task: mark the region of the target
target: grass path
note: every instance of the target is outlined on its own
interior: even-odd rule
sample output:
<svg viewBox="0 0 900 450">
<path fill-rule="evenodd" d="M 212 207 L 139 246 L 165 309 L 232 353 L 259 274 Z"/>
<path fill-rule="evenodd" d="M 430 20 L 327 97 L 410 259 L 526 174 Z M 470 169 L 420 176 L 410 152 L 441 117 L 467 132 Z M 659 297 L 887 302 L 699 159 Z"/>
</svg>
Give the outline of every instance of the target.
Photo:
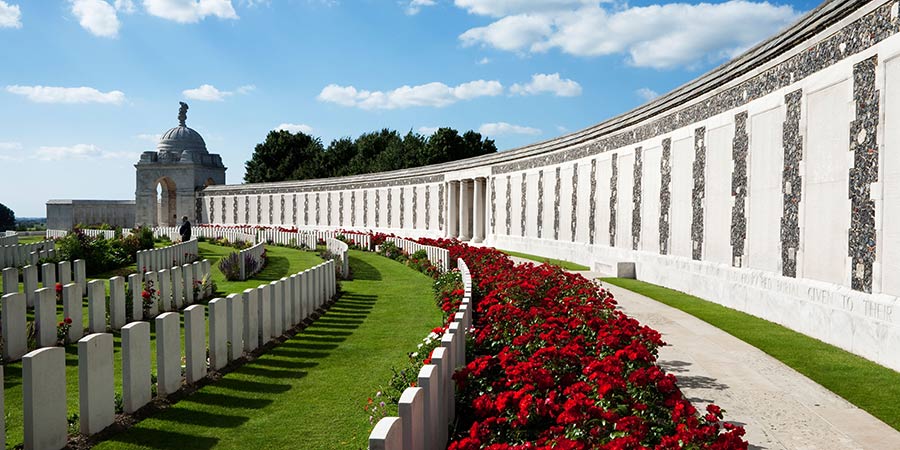
<svg viewBox="0 0 900 450">
<path fill-rule="evenodd" d="M 313 252 L 303 251 L 281 247 L 269 247 L 270 263 L 252 279 L 242 282 L 225 282 L 223 277 L 216 264 L 219 258 L 234 249 L 202 243 L 200 249 L 201 257 L 209 259 L 212 263 L 212 278 L 217 281 L 218 292 L 216 296 L 224 296 L 229 293 L 237 293 L 248 287 L 255 287 L 314 266 L 323 261 Z M 7 428 L 7 443 L 12 446 L 23 442 L 22 378 L 22 362 L 18 361 L 4 366 L 5 405 Z M 78 364 L 77 343 L 66 346 L 66 373 L 68 414 L 78 413 Z M 121 336 L 117 331 L 114 335 L 114 379 L 117 392 L 121 393 Z M 155 325 L 151 320 L 151 364 L 154 371 L 156 366 L 155 356 L 156 352 Z M 83 303 L 83 325 L 87 329 L 88 307 L 86 299 Z M 57 304 L 57 317 L 61 320 L 63 316 L 62 304 Z M 33 320 L 33 311 L 28 311 L 28 321 Z M 183 346 L 183 315 L 182 317 L 182 348 Z"/>
<path fill-rule="evenodd" d="M 681 292 L 636 280 L 605 277 L 602 281 L 627 289 L 688 313 L 754 346 L 886 423 L 893 428 L 900 430 L 900 377 L 900 373 L 831 345 L 776 324 Z"/>
<path fill-rule="evenodd" d="M 365 449 L 370 428 L 363 407 L 367 398 L 391 378 L 391 366 L 398 366 L 405 361 L 406 355 L 429 330 L 440 323 L 440 313 L 433 303 L 431 279 L 398 263 L 371 253 L 351 251 L 350 263 L 356 279 L 342 283 L 343 295 L 326 314 L 309 327 L 268 353 L 188 397 L 162 413 L 141 422 L 132 429 L 98 445 L 97 449 L 255 449 Z"/>
<path fill-rule="evenodd" d="M 559 266 L 565 270 L 576 271 L 587 271 L 591 269 L 589 267 L 572 262 L 558 259 L 554 259 L 541 256 L 524 253 L 498 249 L 501 252 L 507 255 L 521 258 L 541 263 L 547 263 Z"/>
</svg>

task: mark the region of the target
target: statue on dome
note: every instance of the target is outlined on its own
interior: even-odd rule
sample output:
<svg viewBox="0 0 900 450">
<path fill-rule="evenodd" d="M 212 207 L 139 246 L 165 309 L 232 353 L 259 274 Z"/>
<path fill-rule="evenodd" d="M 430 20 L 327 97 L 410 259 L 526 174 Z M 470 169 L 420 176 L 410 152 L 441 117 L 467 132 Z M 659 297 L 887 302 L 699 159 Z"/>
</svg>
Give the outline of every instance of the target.
<svg viewBox="0 0 900 450">
<path fill-rule="evenodd" d="M 180 126 L 185 127 L 186 125 L 187 109 L 188 111 L 189 107 L 185 102 L 179 102 L 180 106 L 178 118 Z"/>
</svg>

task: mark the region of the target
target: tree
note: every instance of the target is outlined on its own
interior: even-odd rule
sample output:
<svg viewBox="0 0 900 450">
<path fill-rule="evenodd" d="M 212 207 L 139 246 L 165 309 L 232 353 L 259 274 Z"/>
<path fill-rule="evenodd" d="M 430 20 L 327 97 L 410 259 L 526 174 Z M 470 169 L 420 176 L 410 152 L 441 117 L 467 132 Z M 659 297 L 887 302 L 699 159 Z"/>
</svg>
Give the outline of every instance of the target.
<svg viewBox="0 0 900 450">
<path fill-rule="evenodd" d="M 284 130 L 277 130 L 269 132 L 264 142 L 257 145 L 251 158 L 245 165 L 246 169 L 244 181 L 248 183 L 254 183 L 280 181 L 295 179 L 316 178 L 321 176 L 312 163 L 324 151 L 320 140 L 301 132 L 294 134 Z"/>
<path fill-rule="evenodd" d="M 16 226 L 16 220 L 14 212 L 3 204 L 0 204 L 0 231 L 15 230 Z"/>
</svg>

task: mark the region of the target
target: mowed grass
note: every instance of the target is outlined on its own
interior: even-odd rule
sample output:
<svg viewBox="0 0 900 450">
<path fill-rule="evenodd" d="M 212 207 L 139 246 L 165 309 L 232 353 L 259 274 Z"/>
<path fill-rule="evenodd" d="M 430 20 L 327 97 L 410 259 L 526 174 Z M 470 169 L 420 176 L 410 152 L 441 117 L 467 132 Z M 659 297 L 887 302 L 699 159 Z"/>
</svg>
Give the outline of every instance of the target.
<svg viewBox="0 0 900 450">
<path fill-rule="evenodd" d="M 238 293 L 249 287 L 256 287 L 290 274 L 296 273 L 319 264 L 323 261 L 313 252 L 284 248 L 270 247 L 270 255 L 275 255 L 268 265 L 252 279 L 238 283 L 225 282 L 215 263 L 212 267 L 213 280 L 218 276 L 224 282 L 218 285 L 219 292 L 215 295 L 224 297 L 228 293 Z M 23 442 L 22 371 L 22 363 L 20 361 L 4 365 L 5 409 L 7 416 L 7 444 L 13 446 Z M 68 415 L 78 413 L 78 363 L 77 344 L 73 343 L 65 347 L 66 353 L 66 387 Z M 121 393 L 121 336 L 119 332 L 114 332 L 114 378 L 117 393 Z M 215 260 L 234 249 L 203 243 L 200 249 L 200 257 Z M 156 346 L 154 321 L 150 321 L 151 331 L 151 351 L 152 371 L 156 372 Z M 88 328 L 88 304 L 86 298 L 83 302 L 83 327 Z M 63 320 L 63 308 L 61 303 L 57 305 L 57 320 Z M 28 321 L 34 321 L 33 310 L 28 310 Z M 182 355 L 183 353 L 183 314 L 182 316 Z M 126 285 L 126 296 L 131 294 Z M 108 281 L 106 285 L 108 296 Z"/>
<path fill-rule="evenodd" d="M 521 258 L 542 263 L 547 263 L 559 266 L 565 270 L 580 271 L 587 271 L 591 269 L 589 267 L 572 262 L 558 259 L 548 258 L 536 255 L 499 249 L 498 250 L 507 255 Z"/>
<path fill-rule="evenodd" d="M 892 427 L 900 431 L 900 402 L 895 401 L 900 397 L 900 373 L 831 345 L 776 324 L 681 292 L 636 280 L 616 278 L 603 278 L 602 281 L 630 290 L 692 315 L 756 347 L 876 417 Z"/>
<path fill-rule="evenodd" d="M 350 262 L 356 279 L 342 282 L 343 294 L 325 315 L 291 339 L 259 358 L 198 391 L 160 414 L 144 420 L 128 431 L 114 436 L 94 448 L 101 449 L 255 449 L 349 449 L 366 448 L 370 426 L 363 408 L 367 399 L 391 378 L 391 366 L 399 366 L 407 360 L 406 352 L 411 351 L 430 329 L 440 324 L 440 311 L 434 306 L 431 279 L 396 262 L 371 253 L 351 251 Z"/>
</svg>

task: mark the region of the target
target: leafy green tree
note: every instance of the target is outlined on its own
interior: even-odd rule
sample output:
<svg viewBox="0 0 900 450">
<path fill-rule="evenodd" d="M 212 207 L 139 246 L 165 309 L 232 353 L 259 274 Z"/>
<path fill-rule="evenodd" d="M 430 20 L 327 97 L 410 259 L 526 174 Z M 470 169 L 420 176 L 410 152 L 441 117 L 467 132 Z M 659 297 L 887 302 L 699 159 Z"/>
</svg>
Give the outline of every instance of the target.
<svg viewBox="0 0 900 450">
<path fill-rule="evenodd" d="M 0 204 L 0 231 L 15 230 L 16 224 L 16 220 L 14 212 L 9 208 L 2 204 Z"/>
<path fill-rule="evenodd" d="M 284 130 L 270 131 L 264 142 L 257 145 L 251 158 L 245 165 L 246 169 L 244 181 L 250 183 L 281 181 L 293 179 L 316 178 L 322 176 L 312 163 L 324 150 L 320 140 L 301 132 L 295 134 Z"/>
</svg>

